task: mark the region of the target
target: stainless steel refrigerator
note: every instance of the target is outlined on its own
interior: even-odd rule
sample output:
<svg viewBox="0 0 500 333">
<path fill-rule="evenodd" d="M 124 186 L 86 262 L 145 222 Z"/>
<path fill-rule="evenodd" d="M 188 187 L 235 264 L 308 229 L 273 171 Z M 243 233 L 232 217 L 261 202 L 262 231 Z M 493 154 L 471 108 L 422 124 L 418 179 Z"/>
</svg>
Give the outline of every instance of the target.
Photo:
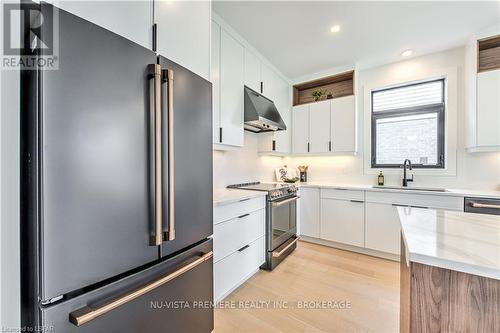
<svg viewBox="0 0 500 333">
<path fill-rule="evenodd" d="M 49 4 L 41 3 L 39 7 L 45 22 L 58 21 L 58 70 L 23 70 L 21 74 L 21 225 L 22 325 L 59 332 L 210 332 L 213 328 L 213 311 L 209 304 L 213 300 L 212 223 L 212 138 L 211 83 L 183 67 L 127 39 Z M 43 24 L 40 29 L 41 38 L 49 32 Z M 38 58 L 44 55 L 42 49 L 33 51 Z"/>
</svg>

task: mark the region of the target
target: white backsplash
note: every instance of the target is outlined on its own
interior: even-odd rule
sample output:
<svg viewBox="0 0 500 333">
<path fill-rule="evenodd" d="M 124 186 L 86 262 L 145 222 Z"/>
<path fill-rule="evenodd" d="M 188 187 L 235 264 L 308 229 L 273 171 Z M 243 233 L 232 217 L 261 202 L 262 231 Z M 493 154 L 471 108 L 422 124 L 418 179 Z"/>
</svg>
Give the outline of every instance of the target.
<svg viewBox="0 0 500 333">
<path fill-rule="evenodd" d="M 225 151 L 213 151 L 214 177 L 214 189 L 220 189 L 232 184 L 256 181 L 260 181 L 267 182 L 276 180 L 275 175 L 275 169 L 283 164 L 283 158 L 271 156 L 258 156 L 258 134 L 245 131 L 244 138 L 244 147 L 235 150 Z"/>
</svg>

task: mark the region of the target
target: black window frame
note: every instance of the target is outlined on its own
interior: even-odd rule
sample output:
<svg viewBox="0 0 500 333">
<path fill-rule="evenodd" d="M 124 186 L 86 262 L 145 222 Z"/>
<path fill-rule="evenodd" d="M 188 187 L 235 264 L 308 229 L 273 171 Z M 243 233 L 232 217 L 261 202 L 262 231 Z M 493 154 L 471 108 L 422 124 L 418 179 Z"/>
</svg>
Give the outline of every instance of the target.
<svg viewBox="0 0 500 333">
<path fill-rule="evenodd" d="M 379 119 L 388 118 L 396 116 L 407 116 L 432 113 L 436 113 L 438 118 L 438 155 L 437 164 L 428 165 L 412 163 L 412 168 L 433 169 L 445 169 L 445 114 L 446 110 L 445 99 L 445 92 L 446 82 L 445 78 L 431 80 L 396 86 L 388 88 L 379 89 L 371 91 L 371 168 L 403 168 L 403 161 L 399 164 L 376 164 L 376 120 Z M 431 104 L 422 106 L 410 107 L 374 112 L 373 109 L 373 100 L 374 94 L 378 92 L 392 90 L 410 86 L 432 83 L 433 82 L 442 82 L 442 99 L 441 103 Z"/>
</svg>

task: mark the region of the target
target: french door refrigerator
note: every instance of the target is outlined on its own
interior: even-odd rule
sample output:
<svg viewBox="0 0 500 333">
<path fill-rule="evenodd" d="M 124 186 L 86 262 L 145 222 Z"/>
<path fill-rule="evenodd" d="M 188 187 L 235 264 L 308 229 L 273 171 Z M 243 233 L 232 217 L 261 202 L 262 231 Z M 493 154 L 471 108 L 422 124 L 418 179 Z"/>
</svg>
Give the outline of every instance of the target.
<svg viewBox="0 0 500 333">
<path fill-rule="evenodd" d="M 23 70 L 21 74 L 22 105 L 21 126 L 21 181 L 22 325 L 58 332 L 210 332 L 213 328 L 213 310 L 210 305 L 213 299 L 212 224 L 212 138 L 211 84 L 183 67 L 99 26 L 42 2 L 39 7 L 45 22 L 57 21 L 59 28 L 58 70 Z M 40 31 L 42 38 L 49 33 L 43 24 Z M 43 56 L 43 50 L 34 50 L 36 56 Z"/>
</svg>

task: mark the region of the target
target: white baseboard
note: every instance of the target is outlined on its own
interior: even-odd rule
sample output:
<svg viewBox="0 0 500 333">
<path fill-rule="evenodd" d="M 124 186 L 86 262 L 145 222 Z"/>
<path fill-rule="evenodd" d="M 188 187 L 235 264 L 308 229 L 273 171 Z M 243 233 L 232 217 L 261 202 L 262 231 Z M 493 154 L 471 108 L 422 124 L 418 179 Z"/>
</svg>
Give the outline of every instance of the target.
<svg viewBox="0 0 500 333">
<path fill-rule="evenodd" d="M 300 236 L 300 240 L 321 245 L 327 246 L 340 249 L 372 256 L 399 262 L 401 256 L 393 254 L 374 250 L 345 244 L 335 242 L 302 235 Z"/>
</svg>

